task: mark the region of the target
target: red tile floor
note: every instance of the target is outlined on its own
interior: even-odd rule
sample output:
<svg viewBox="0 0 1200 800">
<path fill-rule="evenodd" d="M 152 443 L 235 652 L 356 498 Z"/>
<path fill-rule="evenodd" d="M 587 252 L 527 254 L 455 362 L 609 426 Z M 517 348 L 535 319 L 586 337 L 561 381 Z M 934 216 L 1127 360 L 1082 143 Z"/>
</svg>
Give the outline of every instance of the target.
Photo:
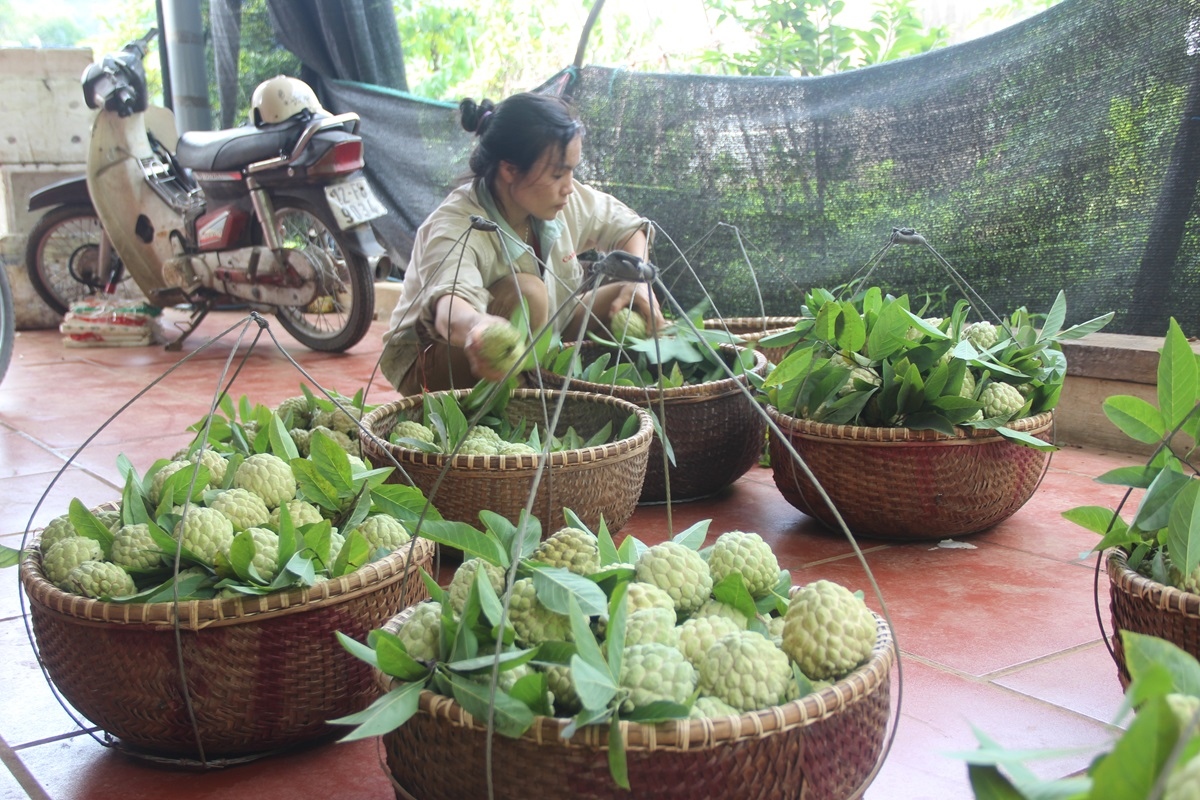
<svg viewBox="0 0 1200 800">
<path fill-rule="evenodd" d="M 1111 504 L 1119 490 L 1094 483 L 1093 476 L 1136 459 L 1122 454 L 1074 448 L 1057 451 L 1041 486 L 1027 506 L 994 529 L 959 540 L 960 547 L 940 547 L 936 541 L 902 544 L 859 542 L 896 628 L 902 672 L 892 672 L 893 705 L 902 700 L 891 750 L 865 796 L 869 800 L 952 800 L 971 797 L 963 762 L 949 754 L 974 748 L 973 725 L 1010 748 L 1099 747 L 1113 738 L 1121 691 L 1094 612 L 1093 559 L 1080 558 L 1095 542 L 1093 535 L 1062 520 L 1061 511 L 1080 504 Z M 251 349 L 257 327 L 245 328 L 240 311 L 213 314 L 177 354 L 157 348 L 64 348 L 56 331 L 22 332 L 0 394 L 0 542 L 18 547 L 27 526 L 38 527 L 65 509 L 72 496 L 92 505 L 118 497 L 116 457 L 124 452 L 139 470 L 187 442 L 186 427 L 204 414 L 232 355 L 231 370 L 247 359 L 230 393 L 270 405 L 297 393 L 303 377 L 285 351 L 320 385 L 350 394 L 367 385 L 369 404 L 396 398 L 386 383 L 373 376 L 383 325 L 377 321 L 365 340 L 345 355 L 321 354 L 300 347 L 272 322 L 281 350 L 266 335 Z M 0 797 L 82 800 L 128 800 L 314 797 L 377 800 L 393 797 L 377 740 L 326 744 L 229 768 L 202 772 L 162 768 L 106 748 L 60 706 L 41 672 L 22 616 L 23 600 L 14 568 L 0 579 L 0 778 Z M 673 506 L 674 529 L 711 517 L 711 535 L 734 528 L 762 533 L 798 582 L 824 577 L 864 591 L 873 609 L 881 606 L 850 546 L 789 505 L 777 492 L 768 469 L 756 468 L 716 498 Z M 624 530 L 652 543 L 666 537 L 667 514 L 663 506 L 642 506 Z M 1065 775 L 1085 767 L 1091 753 L 1035 764 L 1044 776 Z M 111 422 L 106 420 L 178 362 L 195 354 Z M 48 491 L 58 470 L 73 462 Z"/>
</svg>

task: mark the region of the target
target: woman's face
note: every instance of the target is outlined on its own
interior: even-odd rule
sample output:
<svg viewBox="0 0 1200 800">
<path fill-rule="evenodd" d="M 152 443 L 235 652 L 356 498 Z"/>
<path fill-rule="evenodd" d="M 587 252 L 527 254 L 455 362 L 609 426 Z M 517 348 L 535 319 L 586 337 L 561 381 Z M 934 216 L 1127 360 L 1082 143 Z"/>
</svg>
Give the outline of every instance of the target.
<svg viewBox="0 0 1200 800">
<path fill-rule="evenodd" d="M 573 175 L 581 160 L 581 136 L 575 136 L 563 149 L 554 144 L 546 149 L 526 174 L 513 174 L 505 200 L 507 210 L 515 216 L 527 214 L 542 220 L 551 220 L 564 208 L 573 189 Z"/>
</svg>

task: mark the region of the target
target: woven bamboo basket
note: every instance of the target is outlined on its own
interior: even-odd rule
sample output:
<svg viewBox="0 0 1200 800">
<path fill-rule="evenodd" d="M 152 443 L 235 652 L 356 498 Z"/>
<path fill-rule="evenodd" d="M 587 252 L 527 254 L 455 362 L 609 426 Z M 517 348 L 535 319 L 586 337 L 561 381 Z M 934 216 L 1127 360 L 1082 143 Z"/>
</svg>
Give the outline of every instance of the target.
<svg viewBox="0 0 1200 800">
<path fill-rule="evenodd" d="M 345 732 L 325 721 L 362 710 L 378 695 L 371 668 L 344 650 L 334 634 L 338 631 L 359 640 L 407 607 L 429 597 L 416 566 L 430 569 L 435 548 L 428 540 L 418 540 L 348 575 L 307 588 L 262 596 L 199 601 L 117 604 L 64 593 L 44 578 L 38 553 L 20 563 L 20 582 L 29 599 L 30 619 L 39 657 L 56 689 L 76 710 L 130 751 L 164 758 L 212 760 L 260 755 Z"/>
<path fill-rule="evenodd" d="M 703 321 L 704 329 L 725 331 L 738 337 L 748 344 L 754 344 L 761 353 L 773 364 L 779 364 L 789 351 L 790 347 L 781 347 L 769 348 L 757 347 L 757 343 L 766 336 L 792 330 L 801 318 L 797 317 L 737 317 L 707 319 Z"/>
<path fill-rule="evenodd" d="M 610 422 L 614 432 L 620 431 L 630 414 L 638 415 L 640 425 L 633 436 L 601 446 L 549 453 L 544 471 L 539 465 L 542 456 L 488 456 L 431 454 L 405 448 L 385 441 L 398 420 L 421 420 L 423 396 L 408 397 L 379 407 L 366 416 L 362 423 L 372 436 L 359 432 L 364 454 L 375 465 L 387 466 L 396 460 L 402 469 L 394 471 L 388 480 L 411 483 L 421 489 L 444 518 L 478 525 L 480 510 L 491 510 L 516 523 L 525 507 L 540 470 L 541 474 L 532 511 L 547 535 L 564 525 L 563 508 L 569 508 L 594 531 L 603 519 L 610 532 L 615 533 L 631 518 L 644 479 L 653 431 L 652 420 L 645 411 L 621 399 L 569 391 L 559 420 L 558 435 L 573 427 L 585 440 Z M 540 421 L 554 412 L 561 392 L 517 389 L 505 409 L 511 420 Z M 467 396 L 467 389 L 454 392 L 459 399 Z"/>
<path fill-rule="evenodd" d="M 619 723 L 626 745 L 630 792 L 618 788 L 610 775 L 607 758 L 608 725 L 584 726 L 567 740 L 560 735 L 570 720 L 540 717 L 522 737 L 513 739 L 496 734 L 491 739 L 491 786 L 495 800 L 526 800 L 531 797 L 603 800 L 633 797 L 650 800 L 774 800 L 778 799 L 839 800 L 850 797 L 867 780 L 882 752 L 890 711 L 890 671 L 894 661 L 893 645 L 886 623 L 877 615 L 877 640 L 870 659 L 850 675 L 827 688 L 787 704 L 736 716 L 648 725 L 623 721 Z M 454 800 L 489 796 L 486 723 L 476 720 L 451 698 L 422 691 L 417 714 L 383 738 L 398 800 Z M 381 691 L 392 689 L 394 679 L 376 672 Z M 400 614 L 387 628 L 395 632 L 408 615 Z"/>
<path fill-rule="evenodd" d="M 572 390 L 613 396 L 649 409 L 663 416 L 663 425 L 675 455 L 675 464 L 665 473 L 662 445 L 656 435 L 651 446 L 646 475 L 639 502 L 683 501 L 707 497 L 732 484 L 760 459 L 765 437 L 766 423 L 754 401 L 742 393 L 748 382 L 744 375 L 705 383 L 669 388 L 661 392 L 653 388 L 615 386 L 571 378 L 568 385 Z M 605 348 L 593 342 L 583 342 L 581 358 L 586 364 L 601 355 Z M 562 387 L 567 378 L 542 369 L 539 377 L 547 386 Z M 766 375 L 768 361 L 762 353 L 753 350 L 755 359 L 754 374 Z M 743 348 L 722 344 L 722 351 L 730 354 Z"/>
<path fill-rule="evenodd" d="M 1200 659 L 1200 596 L 1154 580 L 1129 568 L 1126 553 L 1116 548 L 1109 551 L 1106 561 L 1106 568 L 1109 579 L 1110 609 L 1113 629 L 1111 638 L 1113 654 L 1118 670 L 1118 677 L 1123 689 L 1128 688 L 1131 679 L 1126 663 L 1120 632 L 1124 630 L 1157 637 L 1168 641 Z"/>
<path fill-rule="evenodd" d="M 769 406 L 768 414 L 813 473 L 852 532 L 861 536 L 901 540 L 939 539 L 979 532 L 1007 519 L 1029 500 L 1047 470 L 1051 454 L 1011 442 L 993 431 L 959 427 L 956 437 L 928 430 L 828 425 L 791 417 Z M 789 503 L 832 529 L 840 530 L 835 517 L 773 429 L 768 437 L 774 481 Z M 1008 427 L 1050 442 L 1053 419 L 1052 411 L 1012 422 Z"/>
</svg>

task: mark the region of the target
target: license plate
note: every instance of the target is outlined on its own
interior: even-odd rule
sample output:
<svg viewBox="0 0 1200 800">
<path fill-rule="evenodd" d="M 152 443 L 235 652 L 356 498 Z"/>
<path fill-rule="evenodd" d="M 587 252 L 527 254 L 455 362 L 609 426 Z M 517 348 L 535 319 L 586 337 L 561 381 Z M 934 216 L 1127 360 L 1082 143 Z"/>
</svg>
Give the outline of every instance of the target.
<svg viewBox="0 0 1200 800">
<path fill-rule="evenodd" d="M 325 193 L 330 207 L 340 228 L 344 230 L 380 217 L 386 214 L 387 210 L 376 197 L 365 177 L 358 177 L 349 180 L 326 186 Z"/>
</svg>

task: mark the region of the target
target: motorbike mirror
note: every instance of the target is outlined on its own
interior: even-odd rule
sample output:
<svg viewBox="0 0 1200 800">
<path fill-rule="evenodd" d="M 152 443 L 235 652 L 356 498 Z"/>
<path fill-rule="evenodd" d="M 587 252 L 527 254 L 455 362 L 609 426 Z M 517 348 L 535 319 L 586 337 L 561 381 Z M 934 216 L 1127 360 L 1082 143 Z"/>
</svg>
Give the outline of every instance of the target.
<svg viewBox="0 0 1200 800">
<path fill-rule="evenodd" d="M 137 54 L 139 58 L 144 57 L 149 48 L 149 46 L 158 33 L 158 29 L 152 27 L 145 35 L 127 44 L 123 49 L 125 52 L 133 52 Z"/>
</svg>

